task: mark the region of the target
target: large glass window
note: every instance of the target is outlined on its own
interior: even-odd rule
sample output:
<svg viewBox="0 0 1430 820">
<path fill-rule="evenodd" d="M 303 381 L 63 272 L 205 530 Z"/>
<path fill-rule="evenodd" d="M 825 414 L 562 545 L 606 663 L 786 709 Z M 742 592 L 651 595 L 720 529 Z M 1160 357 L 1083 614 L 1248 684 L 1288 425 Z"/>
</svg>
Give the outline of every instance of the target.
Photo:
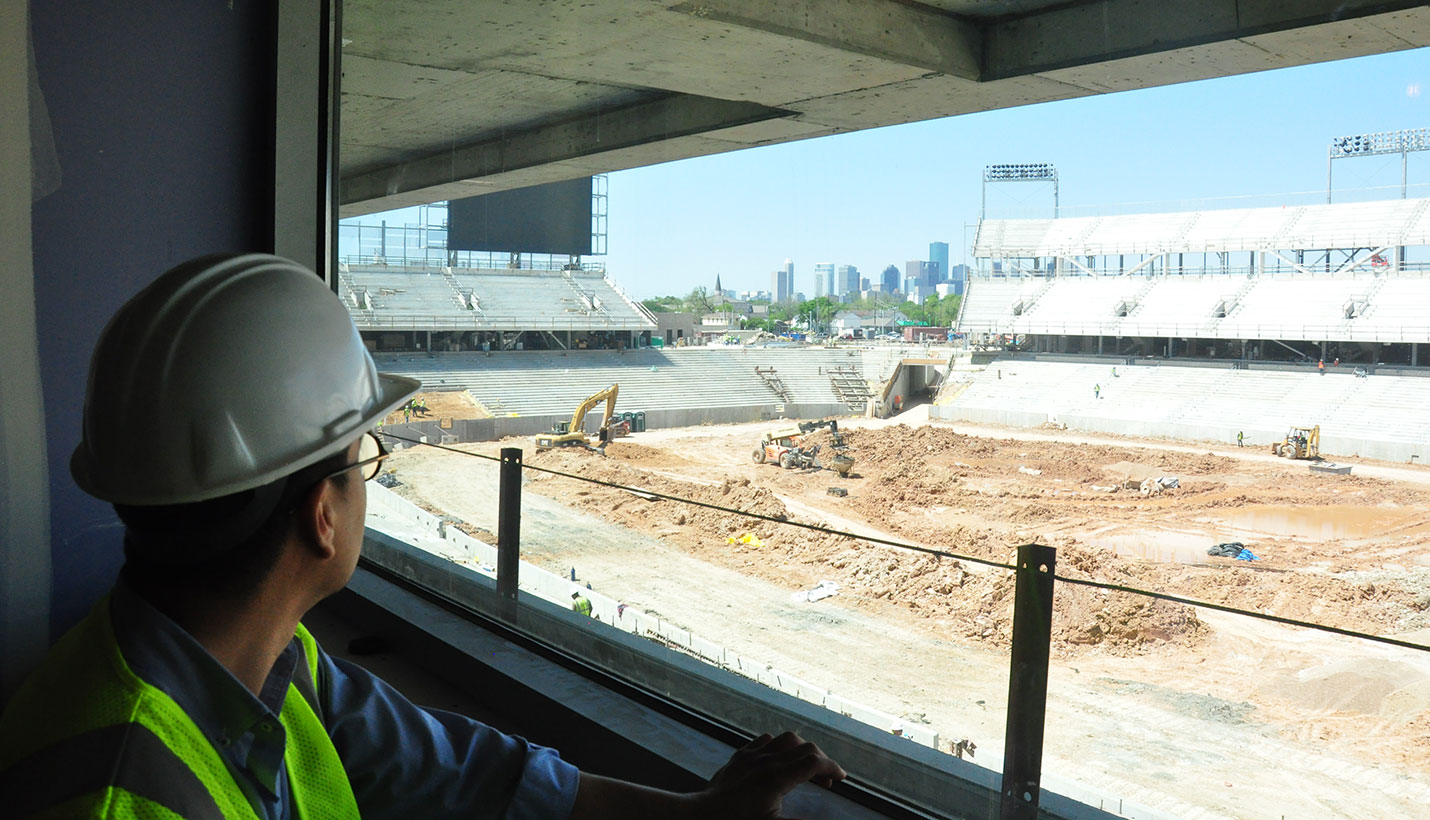
<svg viewBox="0 0 1430 820">
<path fill-rule="evenodd" d="M 1430 720 L 1430 586 L 1423 460 L 1430 438 L 1416 419 L 1427 393 L 1430 138 L 1422 130 L 1426 53 L 1417 50 L 1096 96 L 1165 81 L 1121 75 L 1145 63 L 1111 60 L 964 85 L 954 72 L 935 82 L 906 44 L 838 50 L 824 34 L 786 35 L 713 8 L 629 12 L 621 38 L 592 17 L 532 16 L 479 4 L 440 27 L 424 12 L 404 10 L 401 26 L 365 3 L 345 6 L 344 185 L 338 287 L 380 368 L 421 378 L 425 390 L 381 426 L 393 454 L 369 496 L 370 559 L 649 691 L 742 732 L 779 713 L 844 754 L 854 777 L 944 816 L 999 817 L 999 806 L 949 782 L 990 787 L 1029 737 L 1010 733 L 1010 678 L 1047 675 L 1040 755 L 1044 808 L 1066 817 L 1413 817 L 1430 782 L 1424 735 Z M 589 248 L 466 238 L 451 201 L 591 175 Z M 1019 545 L 1056 548 L 1052 602 L 1018 590 Z M 1015 614 L 1040 612 L 1051 620 L 1042 670 L 1013 662 Z M 519 608 L 500 597 L 498 541 L 520 517 Z M 570 223 L 569 203 L 510 204 L 517 221 Z M 408 118 L 413 99 L 448 106 L 418 129 Z M 518 504 L 500 459 L 520 448 Z M 493 88 L 509 103 L 498 111 L 471 107 Z M 412 60 L 413 38 L 431 40 L 427 60 Z M 1205 76 L 1185 66 L 1165 82 Z"/>
</svg>

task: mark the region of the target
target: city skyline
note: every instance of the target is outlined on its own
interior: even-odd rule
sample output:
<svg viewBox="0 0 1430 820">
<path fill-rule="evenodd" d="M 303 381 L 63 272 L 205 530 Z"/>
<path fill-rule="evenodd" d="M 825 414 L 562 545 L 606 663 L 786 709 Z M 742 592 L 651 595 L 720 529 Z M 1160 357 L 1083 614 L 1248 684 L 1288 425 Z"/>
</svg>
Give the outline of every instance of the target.
<svg viewBox="0 0 1430 820">
<path fill-rule="evenodd" d="M 1059 170 L 1061 215 L 1307 204 L 1326 201 L 1327 147 L 1336 136 L 1430 126 L 1430 104 L 1421 89 L 1430 86 L 1430 48 L 944 118 L 683 160 L 610 173 L 607 270 L 632 297 L 682 296 L 721 277 L 727 290 L 770 290 L 772 272 L 792 259 L 793 277 L 787 292 L 815 294 L 814 263 L 852 266 L 875 282 L 890 264 L 902 270 L 909 259 L 929 260 L 930 243 L 949 243 L 949 267 L 971 262 L 966 251 L 985 199 L 981 179 L 984 166 L 1010 162 L 1049 162 Z M 1400 157 L 1383 156 L 1338 163 L 1334 176 L 1337 201 L 1400 196 Z M 1046 183 L 989 184 L 986 204 L 991 215 L 1052 215 L 1052 191 Z M 1409 196 L 1430 196 L 1430 154 L 1410 155 Z M 368 225 L 386 217 L 391 225 L 416 220 L 416 208 L 363 218 Z"/>
<path fill-rule="evenodd" d="M 1006 162 L 1050 162 L 1059 169 L 1062 216 L 1098 211 L 1165 210 L 1312 203 L 1325 200 L 1327 146 L 1336 136 L 1430 125 L 1430 102 L 1420 91 L 1430 87 L 1430 49 L 1416 50 L 965 115 L 695 158 L 610 174 L 611 207 L 608 270 L 633 296 L 681 295 L 721 274 L 727 287 L 751 291 L 786 256 L 795 262 L 794 290 L 813 295 L 813 263 L 851 264 L 869 273 L 927 256 L 929 242 L 949 242 L 950 266 L 967 262 L 966 248 L 979 215 L 983 166 Z M 1335 172 L 1336 191 L 1349 198 L 1399 197 L 1400 157 L 1379 157 L 1340 163 Z M 1049 185 L 989 185 L 989 212 L 1036 211 L 1053 215 Z M 1410 196 L 1430 196 L 1430 154 L 1410 156 Z M 670 259 L 701 244 L 709 253 L 681 266 L 689 280 L 669 275 Z"/>
</svg>

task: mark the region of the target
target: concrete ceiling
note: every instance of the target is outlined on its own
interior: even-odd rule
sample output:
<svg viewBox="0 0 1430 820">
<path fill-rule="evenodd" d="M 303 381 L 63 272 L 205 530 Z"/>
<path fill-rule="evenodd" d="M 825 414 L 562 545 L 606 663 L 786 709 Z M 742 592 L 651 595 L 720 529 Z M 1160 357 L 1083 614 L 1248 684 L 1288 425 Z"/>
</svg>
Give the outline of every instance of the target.
<svg viewBox="0 0 1430 820">
<path fill-rule="evenodd" d="M 1423 3 L 1335 0 L 730 0 L 344 0 L 343 9 L 340 214 L 349 216 L 756 146 L 979 111 L 1291 66 L 1430 45 L 1430 12 Z"/>
</svg>

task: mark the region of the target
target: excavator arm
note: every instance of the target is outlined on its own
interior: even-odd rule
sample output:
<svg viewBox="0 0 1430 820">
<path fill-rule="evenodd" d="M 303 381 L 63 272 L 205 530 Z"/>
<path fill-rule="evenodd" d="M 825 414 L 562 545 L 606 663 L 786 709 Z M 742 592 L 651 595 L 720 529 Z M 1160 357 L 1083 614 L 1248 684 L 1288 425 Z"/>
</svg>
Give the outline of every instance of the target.
<svg viewBox="0 0 1430 820">
<path fill-rule="evenodd" d="M 555 430 L 535 436 L 534 441 L 537 451 L 556 447 L 579 446 L 591 448 L 584 430 L 584 419 L 596 404 L 604 402 L 605 406 L 601 426 L 601 430 L 608 430 L 614 413 L 616 399 L 618 394 L 618 385 L 613 385 L 588 397 L 578 405 L 569 423 L 558 423 Z M 603 436 L 602 445 L 606 442 Z"/>
<path fill-rule="evenodd" d="M 580 432 L 584 430 L 583 426 L 585 417 L 596 404 L 605 401 L 604 410 L 601 428 L 608 428 L 613 415 L 618 392 L 618 385 L 613 385 L 598 392 L 585 399 L 576 409 L 572 417 L 568 431 L 573 432 Z"/>
</svg>

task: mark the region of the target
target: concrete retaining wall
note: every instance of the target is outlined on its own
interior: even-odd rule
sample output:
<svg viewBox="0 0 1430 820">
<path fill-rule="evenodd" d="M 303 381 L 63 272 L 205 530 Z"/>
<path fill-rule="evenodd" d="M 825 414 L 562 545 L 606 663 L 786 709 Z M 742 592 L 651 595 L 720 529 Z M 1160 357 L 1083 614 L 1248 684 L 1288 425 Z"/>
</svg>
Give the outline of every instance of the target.
<svg viewBox="0 0 1430 820">
<path fill-rule="evenodd" d="M 757 660 L 739 655 L 715 642 L 632 607 L 622 607 L 619 601 L 592 590 L 585 590 L 571 580 L 523 561 L 519 568 L 519 589 L 565 608 L 570 608 L 572 589 L 580 589 L 592 605 L 592 617 L 627 632 L 653 640 L 807 702 L 835 711 L 886 732 L 897 726 L 904 737 L 937 750 L 939 734 L 924 727 L 906 725 L 898 717 L 842 697 Z M 459 561 L 467 568 L 495 579 L 497 548 L 467 535 L 379 484 L 368 483 L 368 510 L 417 529 L 424 537 L 412 544 L 447 559 Z"/>
<path fill-rule="evenodd" d="M 449 428 L 443 428 L 438 418 L 384 426 L 383 431 L 403 438 L 420 439 L 425 436 L 427 442 L 433 444 L 491 441 L 514 436 L 529 436 L 552 430 L 557 421 L 570 421 L 570 415 L 546 415 L 542 416 L 511 416 L 483 419 L 454 419 Z M 656 410 L 645 411 L 647 429 L 657 429 L 696 426 L 707 424 L 732 424 L 784 418 L 803 419 L 820 419 L 831 416 L 843 417 L 852 415 L 847 405 L 842 403 L 807 403 L 799 404 Z M 588 434 L 595 436 L 601 417 L 599 413 L 588 414 L 585 424 Z"/>
<path fill-rule="evenodd" d="M 1235 445 L 1238 429 L 1244 434 L 1246 447 L 1268 448 L 1271 442 L 1283 440 L 1285 429 L 1258 428 L 1162 422 L 1142 422 L 1083 414 L 1053 414 L 989 408 L 967 408 L 956 405 L 930 406 L 929 413 L 931 418 L 1024 427 L 1034 427 L 1047 423 L 1061 424 L 1072 430 L 1194 441 L 1206 441 Z M 1356 456 L 1391 461 L 1410 461 L 1413 456 L 1418 463 L 1425 463 L 1427 448 L 1422 444 L 1354 438 L 1322 434 L 1321 451 L 1327 458 Z"/>
</svg>

